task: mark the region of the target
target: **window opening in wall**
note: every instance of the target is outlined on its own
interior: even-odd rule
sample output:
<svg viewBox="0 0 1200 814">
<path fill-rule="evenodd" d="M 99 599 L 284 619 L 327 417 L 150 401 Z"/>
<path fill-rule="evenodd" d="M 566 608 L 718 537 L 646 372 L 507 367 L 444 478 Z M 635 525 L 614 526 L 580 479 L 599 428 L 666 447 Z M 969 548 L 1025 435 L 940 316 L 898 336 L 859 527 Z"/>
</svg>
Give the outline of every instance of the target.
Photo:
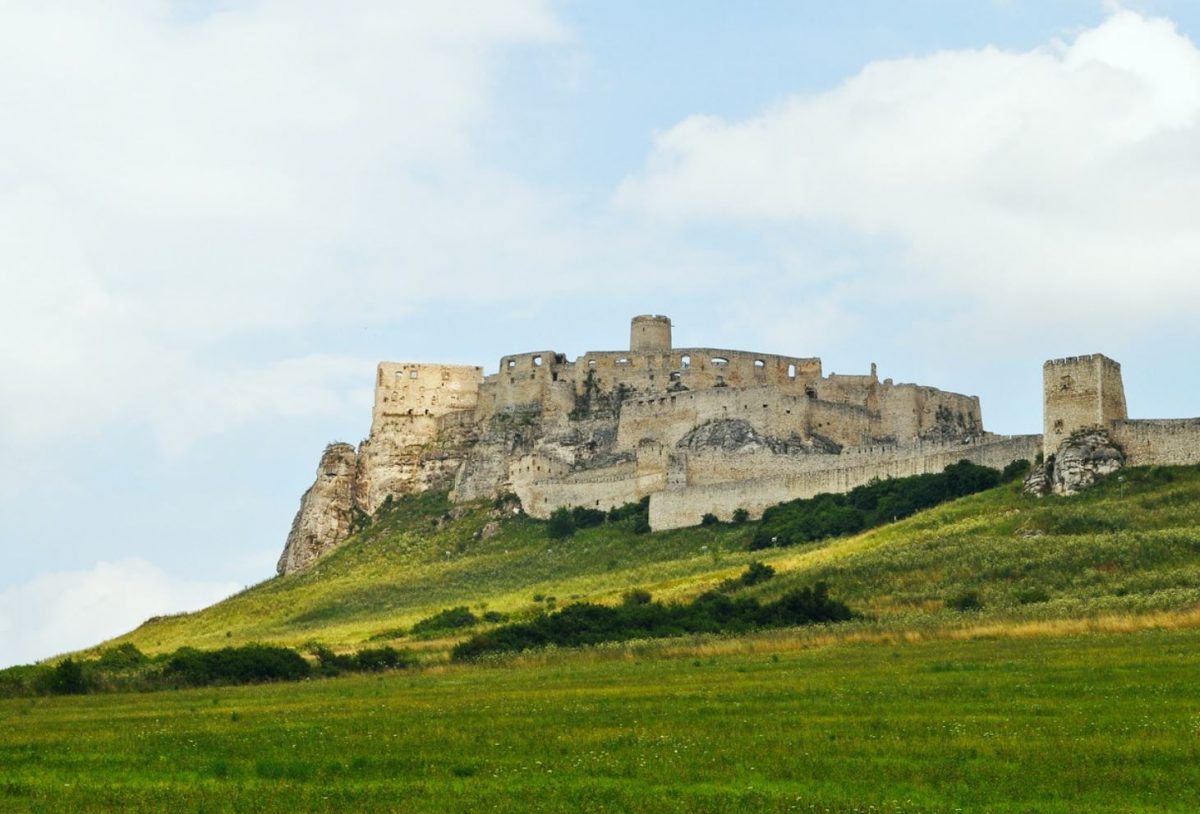
<svg viewBox="0 0 1200 814">
<path fill-rule="evenodd" d="M 797 374 L 796 368 L 795 364 L 789 364 L 787 370 L 787 375 L 789 379 L 795 379 Z"/>
<path fill-rule="evenodd" d="M 756 359 L 754 362 L 754 367 L 759 370 L 765 369 L 765 361 L 761 359 Z"/>
<path fill-rule="evenodd" d="M 1055 421 L 1054 426 L 1054 430 L 1057 432 L 1061 432 L 1064 427 L 1064 421 L 1060 419 Z"/>
<path fill-rule="evenodd" d="M 685 369 L 690 368 L 691 363 L 691 359 L 690 355 L 683 355 L 681 358 L 680 366 Z"/>
<path fill-rule="evenodd" d="M 711 364 L 718 366 L 727 365 L 729 360 L 724 357 L 711 357 Z"/>
<path fill-rule="evenodd" d="M 442 371 L 441 378 L 443 382 L 449 381 L 450 377 L 450 371 Z"/>
<path fill-rule="evenodd" d="M 671 372 L 670 375 L 670 380 L 674 382 L 675 381 L 679 381 L 681 378 L 681 374 L 678 372 Z"/>
<path fill-rule="evenodd" d="M 513 359 L 509 359 L 507 362 L 507 367 L 511 369 L 515 367 L 517 362 Z"/>
<path fill-rule="evenodd" d="M 616 360 L 616 364 L 624 366 L 630 365 L 630 358 L 623 357 Z"/>
<path fill-rule="evenodd" d="M 806 397 L 810 399 L 817 399 L 817 394 L 815 388 L 811 387 L 805 387 L 805 393 Z"/>
<path fill-rule="evenodd" d="M 543 364 L 542 355 L 536 355 L 532 357 L 533 364 L 536 366 L 540 366 Z"/>
<path fill-rule="evenodd" d="M 418 373 L 415 369 L 410 372 L 410 379 L 417 379 L 418 377 Z"/>
<path fill-rule="evenodd" d="M 594 360 L 588 360 L 588 367 L 592 369 L 596 368 L 596 361 Z"/>
</svg>

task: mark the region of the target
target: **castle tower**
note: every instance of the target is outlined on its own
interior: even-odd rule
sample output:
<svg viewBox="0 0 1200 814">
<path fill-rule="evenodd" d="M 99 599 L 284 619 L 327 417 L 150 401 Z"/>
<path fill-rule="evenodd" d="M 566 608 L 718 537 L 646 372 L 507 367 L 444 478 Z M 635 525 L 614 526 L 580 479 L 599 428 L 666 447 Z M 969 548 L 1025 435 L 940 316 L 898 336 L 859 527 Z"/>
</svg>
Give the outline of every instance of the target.
<svg viewBox="0 0 1200 814">
<path fill-rule="evenodd" d="M 630 351 L 637 353 L 669 352 L 672 346 L 671 323 L 669 317 L 660 315 L 640 315 L 633 318 L 631 322 L 631 328 Z"/>
<path fill-rule="evenodd" d="M 1044 394 L 1044 424 L 1043 450 L 1046 457 L 1055 453 L 1063 441 L 1076 430 L 1093 427 L 1110 428 L 1113 421 L 1127 419 L 1127 411 L 1120 365 L 1115 361 L 1100 354 L 1089 355 L 1046 361 L 1043 370 Z"/>
<path fill-rule="evenodd" d="M 435 440 L 438 418 L 454 412 L 473 410 L 476 405 L 483 376 L 482 368 L 477 366 L 383 362 L 378 364 L 372 427 L 372 434 L 377 434 L 386 422 L 405 427 L 406 443 L 422 443 Z"/>
</svg>

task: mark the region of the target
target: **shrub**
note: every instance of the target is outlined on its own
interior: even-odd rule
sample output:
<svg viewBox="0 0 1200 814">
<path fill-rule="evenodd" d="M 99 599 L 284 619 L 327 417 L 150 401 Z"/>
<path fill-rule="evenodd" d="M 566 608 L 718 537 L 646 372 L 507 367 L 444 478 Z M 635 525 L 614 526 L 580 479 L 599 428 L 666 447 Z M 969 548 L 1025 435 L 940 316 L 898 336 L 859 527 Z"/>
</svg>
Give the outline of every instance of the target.
<svg viewBox="0 0 1200 814">
<path fill-rule="evenodd" d="M 426 634 L 441 631 L 458 629 L 473 626 L 480 621 L 465 605 L 443 610 L 414 624 L 411 629 L 412 634 Z"/>
<path fill-rule="evenodd" d="M 947 599 L 945 603 L 946 607 L 962 612 L 976 611 L 982 609 L 982 605 L 977 591 L 971 590 L 965 590 Z"/>
<path fill-rule="evenodd" d="M 749 511 L 743 508 L 736 508 L 732 515 L 732 522 L 736 524 L 743 524 L 749 520 Z"/>
<path fill-rule="evenodd" d="M 94 665 L 99 669 L 106 671 L 118 671 L 135 669 L 145 664 L 149 659 L 133 643 L 123 643 L 114 647 L 103 650 Z"/>
<path fill-rule="evenodd" d="M 712 513 L 706 513 L 702 516 L 700 526 L 711 526 L 716 525 L 720 522 L 717 516 Z"/>
<path fill-rule="evenodd" d="M 624 605 L 642 605 L 649 604 L 652 600 L 652 596 L 650 592 L 644 589 L 639 588 L 635 588 L 623 594 L 622 600 Z"/>
<path fill-rule="evenodd" d="M 82 694 L 88 692 L 88 683 L 85 677 L 82 664 L 71 658 L 67 658 L 57 664 L 49 675 L 48 690 L 55 694 Z"/>
<path fill-rule="evenodd" d="M 552 539 L 563 539 L 572 535 L 576 529 L 573 514 L 570 508 L 563 506 L 557 508 L 552 512 L 548 521 L 547 530 L 548 536 Z"/>
<path fill-rule="evenodd" d="M 163 670 L 164 676 L 175 679 L 184 684 L 199 686 L 214 684 L 240 684 L 284 680 L 296 680 L 306 677 L 310 670 L 308 662 L 296 652 L 288 648 L 265 645 L 253 644 L 235 648 L 229 647 L 214 651 L 201 651 L 185 647 L 178 650 L 168 658 Z"/>
<path fill-rule="evenodd" d="M 601 525 L 606 521 L 607 517 L 606 513 L 601 510 L 578 506 L 571 510 L 572 521 L 575 529 L 580 529 L 594 527 Z"/>
<path fill-rule="evenodd" d="M 1032 467 L 1030 461 L 1026 460 L 1015 460 L 1005 466 L 1001 473 L 1001 480 L 1004 482 L 1009 482 L 1020 478 L 1024 478 L 1030 471 Z"/>
<path fill-rule="evenodd" d="M 725 580 L 720 585 L 718 590 L 726 592 L 735 590 L 763 582 L 772 578 L 775 574 L 774 568 L 758 561 L 752 561 L 744 572 L 737 577 Z"/>
<path fill-rule="evenodd" d="M 454 647 L 453 659 L 463 660 L 494 652 L 515 651 L 550 645 L 575 646 L 653 637 L 675 636 L 694 633 L 742 632 L 760 627 L 774 627 L 846 620 L 853 616 L 847 606 L 829 598 L 826 585 L 819 583 L 815 586 L 790 592 L 774 602 L 763 605 L 753 599 L 734 599 L 716 592 L 703 594 L 691 603 L 667 605 L 654 602 L 626 602 L 614 608 L 581 602 L 525 623 L 507 625 L 477 635 Z"/>
<path fill-rule="evenodd" d="M 648 516 L 640 515 L 635 520 L 632 530 L 634 534 L 640 535 L 650 533 L 652 529 L 649 522 Z"/>
</svg>

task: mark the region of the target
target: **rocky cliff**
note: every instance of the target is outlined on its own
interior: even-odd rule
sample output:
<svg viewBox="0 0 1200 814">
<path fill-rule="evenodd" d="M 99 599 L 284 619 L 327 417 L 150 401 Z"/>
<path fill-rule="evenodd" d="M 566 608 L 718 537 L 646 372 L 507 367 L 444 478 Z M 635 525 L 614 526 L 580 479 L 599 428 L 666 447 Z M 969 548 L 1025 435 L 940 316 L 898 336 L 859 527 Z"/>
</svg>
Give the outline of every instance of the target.
<svg viewBox="0 0 1200 814">
<path fill-rule="evenodd" d="M 333 443 L 326 447 L 321 457 L 314 483 L 304 494 L 277 566 L 277 571 L 280 575 L 305 569 L 319 557 L 343 541 L 351 532 L 355 506 L 355 488 L 358 466 L 358 456 L 353 446 L 346 443 Z"/>
</svg>

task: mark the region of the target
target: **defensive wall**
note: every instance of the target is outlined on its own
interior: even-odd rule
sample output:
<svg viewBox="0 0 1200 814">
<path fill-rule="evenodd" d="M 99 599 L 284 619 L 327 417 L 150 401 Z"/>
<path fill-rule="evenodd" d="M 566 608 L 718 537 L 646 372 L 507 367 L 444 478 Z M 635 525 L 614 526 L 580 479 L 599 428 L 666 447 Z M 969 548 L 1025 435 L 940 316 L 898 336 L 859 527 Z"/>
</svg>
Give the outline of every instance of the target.
<svg viewBox="0 0 1200 814">
<path fill-rule="evenodd" d="M 650 495 L 650 525 L 656 530 L 696 525 L 707 512 L 723 520 L 730 520 L 736 508 L 746 509 L 754 519 L 771 505 L 790 500 L 813 497 L 817 494 L 844 492 L 873 480 L 940 472 L 947 466 L 962 460 L 1000 469 L 1015 460 L 1033 460 L 1041 449 L 1041 435 L 1005 437 L 992 437 L 964 443 L 927 443 L 848 455 L 810 457 L 835 459 L 811 463 L 811 470 L 802 461 L 795 471 L 736 481 L 689 484 L 684 488 L 667 489 Z"/>
</svg>

